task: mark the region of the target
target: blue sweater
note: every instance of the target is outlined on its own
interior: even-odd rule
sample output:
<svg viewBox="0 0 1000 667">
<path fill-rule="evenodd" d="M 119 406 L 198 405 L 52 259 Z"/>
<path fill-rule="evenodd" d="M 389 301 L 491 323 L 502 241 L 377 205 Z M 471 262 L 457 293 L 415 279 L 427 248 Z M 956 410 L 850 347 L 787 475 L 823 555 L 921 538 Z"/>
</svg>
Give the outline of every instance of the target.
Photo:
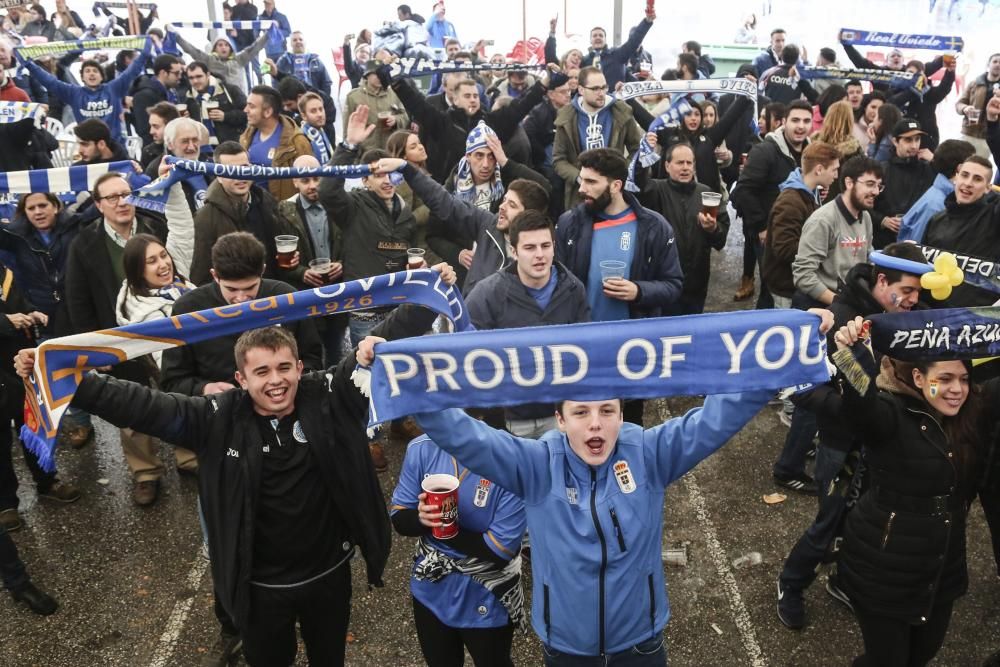
<svg viewBox="0 0 1000 667">
<path fill-rule="evenodd" d="M 136 57 L 126 70 L 109 82 L 92 88 L 70 84 L 62 81 L 30 60 L 20 59 L 32 76 L 37 78 L 46 88 L 51 95 L 61 100 L 71 108 L 77 123 L 93 118 L 101 119 L 110 127 L 112 139 L 125 136 L 121 122 L 123 110 L 122 102 L 133 80 L 143 72 L 149 49 L 148 42 L 147 47 Z"/>
<path fill-rule="evenodd" d="M 774 391 L 761 391 L 708 397 L 703 406 L 648 430 L 627 423 L 623 425 L 612 455 L 598 468 L 589 467 L 572 451 L 564 434 L 551 430 L 539 440 L 523 439 L 494 429 L 456 409 L 414 415 L 419 424 L 441 449 L 454 455 L 459 463 L 523 499 L 532 546 L 532 625 L 542 642 L 557 651 L 586 656 L 619 652 L 660 635 L 670 616 L 661 560 L 664 489 L 722 446 L 764 406 Z"/>
</svg>

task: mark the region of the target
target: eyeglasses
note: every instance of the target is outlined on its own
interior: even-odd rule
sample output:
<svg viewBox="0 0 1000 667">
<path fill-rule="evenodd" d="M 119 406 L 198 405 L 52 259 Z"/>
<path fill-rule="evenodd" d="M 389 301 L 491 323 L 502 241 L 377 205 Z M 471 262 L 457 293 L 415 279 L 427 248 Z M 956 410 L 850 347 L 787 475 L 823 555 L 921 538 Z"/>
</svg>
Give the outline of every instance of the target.
<svg viewBox="0 0 1000 667">
<path fill-rule="evenodd" d="M 131 192 L 126 192 L 128 193 L 114 194 L 96 198 L 99 201 L 105 201 L 114 206 L 118 205 L 121 199 L 131 196 Z"/>
<path fill-rule="evenodd" d="M 879 181 L 869 180 L 867 181 L 855 181 L 859 184 L 864 186 L 868 189 L 872 189 L 876 190 L 880 193 L 885 190 L 885 185 Z"/>
<path fill-rule="evenodd" d="M 609 85 L 604 85 L 602 86 L 583 86 L 582 88 L 589 91 L 594 92 L 609 92 Z"/>
</svg>

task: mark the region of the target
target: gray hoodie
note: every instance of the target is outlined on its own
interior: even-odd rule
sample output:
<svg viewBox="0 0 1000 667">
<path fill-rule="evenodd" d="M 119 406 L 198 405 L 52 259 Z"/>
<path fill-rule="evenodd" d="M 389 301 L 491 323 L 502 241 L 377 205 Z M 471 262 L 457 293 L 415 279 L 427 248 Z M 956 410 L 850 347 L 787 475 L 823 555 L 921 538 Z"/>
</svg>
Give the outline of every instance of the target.
<svg viewBox="0 0 1000 667">
<path fill-rule="evenodd" d="M 828 289 L 837 293 L 839 281 L 845 279 L 849 270 L 858 263 L 867 261 L 872 248 L 872 220 L 867 210 L 862 212 L 859 220 L 853 221 L 841 201 L 842 196 L 838 196 L 835 200 L 825 204 L 816 210 L 804 223 L 796 256 L 792 266 L 793 279 L 796 289 L 816 300 Z"/>
</svg>

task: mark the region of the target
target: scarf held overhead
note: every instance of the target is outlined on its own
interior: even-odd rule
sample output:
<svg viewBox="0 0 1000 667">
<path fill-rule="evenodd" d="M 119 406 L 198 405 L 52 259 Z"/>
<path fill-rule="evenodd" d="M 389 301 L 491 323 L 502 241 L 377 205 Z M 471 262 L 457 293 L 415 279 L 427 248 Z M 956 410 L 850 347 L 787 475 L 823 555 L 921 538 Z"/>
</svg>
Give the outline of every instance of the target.
<svg viewBox="0 0 1000 667">
<path fill-rule="evenodd" d="M 797 67 L 797 70 L 802 78 L 809 80 L 824 79 L 832 79 L 841 80 L 854 79 L 886 84 L 891 88 L 903 90 L 909 89 L 921 95 L 925 92 L 928 86 L 926 78 L 922 73 L 879 69 L 857 69 L 834 67 Z"/>
<path fill-rule="evenodd" d="M 506 406 L 571 399 L 584 401 L 612 398 L 638 398 L 739 392 L 758 389 L 776 389 L 810 382 L 821 383 L 828 380 L 825 337 L 819 333 L 819 317 L 802 311 L 773 310 L 538 327 L 498 331 L 482 331 L 421 337 L 378 344 L 372 369 L 370 416 L 372 425 L 412 414 L 449 408 Z"/>
<path fill-rule="evenodd" d="M 545 63 L 533 64 L 499 64 L 444 61 L 438 61 L 429 59 L 404 57 L 389 65 L 389 72 L 392 79 L 418 77 L 440 73 L 455 72 L 508 71 L 540 70 L 546 68 Z"/>
<path fill-rule="evenodd" d="M 960 52 L 963 48 L 965 42 L 961 36 L 911 34 L 844 28 L 840 30 L 840 43 L 856 46 L 876 46 L 883 47 L 917 49 Z"/>
<path fill-rule="evenodd" d="M 0 194 L 59 193 L 75 193 L 91 190 L 97 179 L 102 175 L 109 172 L 117 172 L 125 175 L 133 189 L 140 188 L 149 183 L 149 178 L 136 170 L 131 161 L 117 161 L 115 162 L 35 170 L 7 172 L 0 172 Z"/>
<path fill-rule="evenodd" d="M 470 329 L 471 324 L 459 291 L 443 283 L 439 274 L 427 268 L 384 275 L 282 295 L 103 330 L 53 339 L 42 343 L 37 349 L 34 373 L 31 380 L 26 380 L 25 419 L 20 438 L 39 456 L 39 463 L 47 470 L 54 470 L 53 454 L 58 425 L 86 372 L 97 367 L 112 365 L 159 351 L 281 323 L 351 311 L 407 304 L 423 306 L 451 319 L 458 331 Z"/>
<path fill-rule="evenodd" d="M 65 54 L 78 51 L 113 50 L 146 50 L 151 40 L 145 36 L 127 36 L 125 37 L 111 37 L 83 40 L 76 40 L 52 42 L 29 46 L 18 46 L 15 50 L 18 55 L 27 59 L 34 59 L 50 55 Z"/>
<path fill-rule="evenodd" d="M 140 208 L 164 212 L 170 189 L 175 183 L 206 175 L 241 180 L 267 181 L 277 179 L 303 178 L 311 176 L 330 177 L 349 179 L 368 176 L 372 173 L 373 165 L 355 165 L 325 166 L 306 168 L 282 167 L 269 167 L 258 165 L 226 165 L 188 160 L 167 156 L 164 160 L 173 167 L 168 174 L 133 193 L 128 199 L 131 204 Z"/>
</svg>

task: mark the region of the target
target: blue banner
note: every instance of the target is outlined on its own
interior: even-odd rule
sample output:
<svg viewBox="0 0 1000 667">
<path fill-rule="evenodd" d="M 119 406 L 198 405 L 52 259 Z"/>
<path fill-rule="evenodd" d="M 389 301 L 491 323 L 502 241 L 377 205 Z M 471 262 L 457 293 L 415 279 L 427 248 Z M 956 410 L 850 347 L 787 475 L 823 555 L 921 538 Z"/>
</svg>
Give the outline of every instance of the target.
<svg viewBox="0 0 1000 667">
<path fill-rule="evenodd" d="M 376 424 L 416 413 L 455 407 L 509 406 L 565 399 L 590 400 L 729 393 L 760 389 L 778 389 L 806 383 L 820 383 L 828 381 L 825 337 L 819 333 L 820 318 L 810 313 L 793 310 L 767 310 L 461 333 L 399 340 L 377 345 L 371 381 L 371 424 Z"/>
<path fill-rule="evenodd" d="M 964 46 L 964 39 L 959 36 L 914 34 L 875 31 L 847 28 L 843 28 L 840 32 L 840 43 L 856 46 L 874 46 L 905 49 L 918 49 L 953 52 L 960 52 Z"/>
<path fill-rule="evenodd" d="M 871 317 L 871 334 L 873 347 L 892 358 L 906 361 L 960 359 L 973 359 L 1000 355 L 1000 307 L 935 309 L 876 315 Z"/>
<path fill-rule="evenodd" d="M 33 378 L 26 381 L 25 423 L 21 430 L 22 441 L 38 455 L 40 465 L 47 470 L 54 470 L 53 454 L 59 421 L 72 399 L 85 373 L 92 369 L 118 363 L 154 352 L 282 323 L 345 312 L 406 304 L 421 305 L 450 318 L 459 332 L 473 327 L 458 290 L 445 284 L 438 273 L 426 268 L 384 275 L 230 305 L 104 330 L 52 339 L 38 346 Z"/>
</svg>

